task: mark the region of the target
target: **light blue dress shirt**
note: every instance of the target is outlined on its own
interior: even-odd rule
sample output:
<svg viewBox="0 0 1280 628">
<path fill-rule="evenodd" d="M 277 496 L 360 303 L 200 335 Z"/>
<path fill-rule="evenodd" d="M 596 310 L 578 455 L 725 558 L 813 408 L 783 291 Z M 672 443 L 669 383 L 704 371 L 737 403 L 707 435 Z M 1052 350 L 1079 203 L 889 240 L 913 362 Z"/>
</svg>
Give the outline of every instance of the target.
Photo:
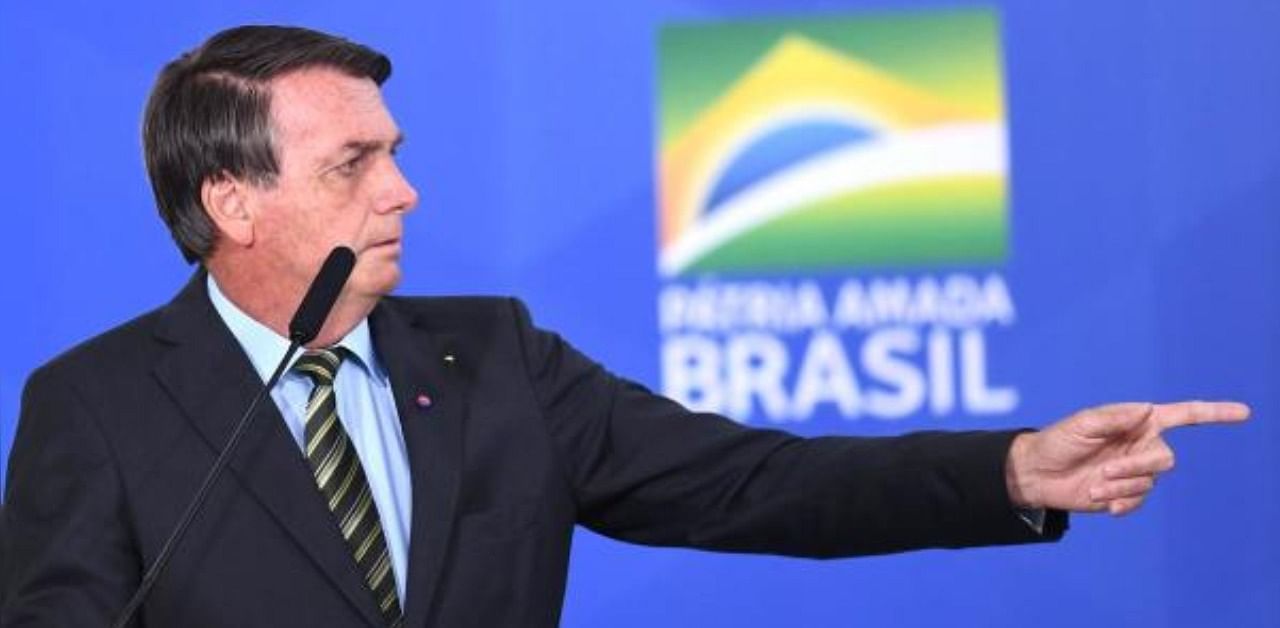
<svg viewBox="0 0 1280 628">
<path fill-rule="evenodd" d="M 337 344 L 353 353 L 340 366 L 334 382 L 339 417 L 360 459 L 379 513 L 402 609 L 406 607 L 407 558 L 410 539 L 412 502 L 411 480 L 406 449 L 389 377 L 378 360 L 372 344 L 368 323 L 364 320 Z M 207 291 L 215 308 L 243 348 L 264 383 L 288 349 L 289 341 L 247 315 L 225 296 L 210 274 Z M 307 376 L 288 369 L 270 394 L 303 455 L 305 409 L 313 384 Z M 297 361 L 301 351 L 291 359 Z"/>
</svg>

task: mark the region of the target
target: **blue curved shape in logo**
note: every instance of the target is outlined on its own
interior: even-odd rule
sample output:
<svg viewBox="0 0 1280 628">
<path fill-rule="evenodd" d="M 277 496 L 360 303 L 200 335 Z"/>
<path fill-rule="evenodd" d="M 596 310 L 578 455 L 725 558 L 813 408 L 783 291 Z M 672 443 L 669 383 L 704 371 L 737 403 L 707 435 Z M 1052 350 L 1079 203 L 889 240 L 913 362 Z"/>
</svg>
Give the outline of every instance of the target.
<svg viewBox="0 0 1280 628">
<path fill-rule="evenodd" d="M 733 159 L 713 188 L 706 206 L 705 214 L 710 215 L 739 193 L 768 176 L 792 166 L 803 160 L 831 150 L 851 144 L 870 140 L 876 135 L 872 130 L 843 121 L 817 120 L 789 125 L 766 134 L 750 144 Z"/>
</svg>

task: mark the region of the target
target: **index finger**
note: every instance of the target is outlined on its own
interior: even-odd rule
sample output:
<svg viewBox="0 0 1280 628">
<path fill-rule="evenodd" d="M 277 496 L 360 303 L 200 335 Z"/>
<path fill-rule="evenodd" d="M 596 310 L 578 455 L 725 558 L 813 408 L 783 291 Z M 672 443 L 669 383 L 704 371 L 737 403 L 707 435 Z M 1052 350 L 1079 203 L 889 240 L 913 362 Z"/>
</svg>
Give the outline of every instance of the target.
<svg viewBox="0 0 1280 628">
<path fill-rule="evenodd" d="M 1224 401 L 1215 402 L 1201 401 L 1188 401 L 1184 402 L 1157 405 L 1156 414 L 1162 429 L 1188 425 L 1218 423 L 1232 423 L 1246 420 L 1250 414 L 1250 408 L 1244 403 Z"/>
</svg>

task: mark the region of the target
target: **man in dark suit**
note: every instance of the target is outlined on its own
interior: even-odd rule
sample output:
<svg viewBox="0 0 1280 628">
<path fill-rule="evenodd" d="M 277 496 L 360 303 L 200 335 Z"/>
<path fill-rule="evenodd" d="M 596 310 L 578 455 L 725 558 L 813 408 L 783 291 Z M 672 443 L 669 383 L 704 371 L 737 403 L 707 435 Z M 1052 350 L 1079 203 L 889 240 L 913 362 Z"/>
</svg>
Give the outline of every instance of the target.
<svg viewBox="0 0 1280 628">
<path fill-rule="evenodd" d="M 164 68 L 148 104 L 144 133 L 147 161 L 160 210 L 185 256 L 201 268 L 173 302 L 71 350 L 35 372 L 28 382 L 9 470 L 2 546 L 8 562 L 0 621 L 5 626 L 97 626 L 110 623 L 137 586 L 250 399 L 285 350 L 288 320 L 325 254 L 339 243 L 357 251 L 355 270 L 319 335 L 271 394 L 168 569 L 142 608 L 141 621 L 150 626 L 551 626 L 558 621 L 574 524 L 635 543 L 823 557 L 1059 539 L 1066 509 L 1125 513 L 1138 506 L 1173 456 L 1159 434 L 1173 425 L 1244 419 L 1248 410 L 1238 404 L 1121 404 L 1081 412 L 1040 432 L 922 433 L 889 439 L 805 438 L 742 427 L 722 417 L 694 413 L 604 370 L 555 335 L 534 327 L 520 303 L 505 299 L 418 299 L 386 296 L 398 283 L 401 221 L 418 200 L 393 160 L 401 135 L 380 97 L 390 61 L 366 47 L 301 28 L 249 27 L 227 30 Z"/>
</svg>

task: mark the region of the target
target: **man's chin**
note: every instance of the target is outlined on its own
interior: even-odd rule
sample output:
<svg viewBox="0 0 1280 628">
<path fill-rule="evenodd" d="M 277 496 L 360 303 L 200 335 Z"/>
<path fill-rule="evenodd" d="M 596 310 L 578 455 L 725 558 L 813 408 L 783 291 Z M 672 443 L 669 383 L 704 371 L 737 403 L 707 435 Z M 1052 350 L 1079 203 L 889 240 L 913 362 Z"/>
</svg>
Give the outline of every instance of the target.
<svg viewBox="0 0 1280 628">
<path fill-rule="evenodd" d="M 380 268 L 375 272 L 363 272 L 368 269 L 362 269 L 357 266 L 356 271 L 348 281 L 348 288 L 351 293 L 375 299 L 391 293 L 398 285 L 401 279 L 401 272 L 397 264 Z"/>
</svg>

